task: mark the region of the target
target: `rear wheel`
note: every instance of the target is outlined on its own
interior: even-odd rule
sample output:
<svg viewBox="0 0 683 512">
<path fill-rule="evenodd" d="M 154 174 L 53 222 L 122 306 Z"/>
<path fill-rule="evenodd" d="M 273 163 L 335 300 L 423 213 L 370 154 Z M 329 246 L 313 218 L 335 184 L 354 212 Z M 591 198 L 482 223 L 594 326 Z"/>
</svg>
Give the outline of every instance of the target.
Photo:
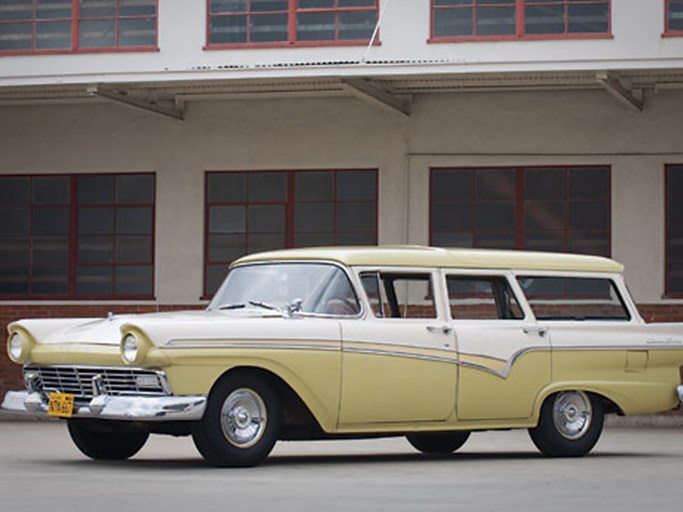
<svg viewBox="0 0 683 512">
<path fill-rule="evenodd" d="M 546 456 L 561 457 L 576 457 L 586 455 L 596 444 L 601 434 L 604 420 L 604 410 L 602 401 L 596 396 L 580 391 L 564 391 L 548 397 L 542 406 L 538 426 L 529 430 L 530 436 L 537 448 Z"/>
<path fill-rule="evenodd" d="M 193 428 L 193 439 L 197 448 L 206 461 L 214 466 L 225 467 L 239 467 L 254 466 L 266 458 L 276 442 L 281 422 L 281 405 L 276 390 L 269 380 L 258 375 L 244 374 L 236 374 L 227 377 L 218 384 L 211 393 L 203 419 Z"/>
<path fill-rule="evenodd" d="M 423 453 L 436 454 L 448 454 L 453 452 L 460 448 L 466 442 L 470 435 L 470 431 L 456 431 L 458 432 L 436 433 L 413 433 L 406 436 L 409 443 L 415 448 Z"/>
<path fill-rule="evenodd" d="M 74 443 L 83 454 L 95 460 L 125 460 L 136 454 L 145 444 L 149 436 L 149 431 L 136 431 L 117 428 L 115 424 L 101 421 L 70 419 L 68 423 L 68 431 Z"/>
</svg>

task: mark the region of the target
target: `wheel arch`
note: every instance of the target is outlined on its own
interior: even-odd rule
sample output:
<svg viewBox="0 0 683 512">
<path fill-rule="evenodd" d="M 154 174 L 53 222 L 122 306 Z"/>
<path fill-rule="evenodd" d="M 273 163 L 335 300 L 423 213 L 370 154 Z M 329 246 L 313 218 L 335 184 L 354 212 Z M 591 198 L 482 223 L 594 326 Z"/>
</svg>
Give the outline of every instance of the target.
<svg viewBox="0 0 683 512">
<path fill-rule="evenodd" d="M 293 385 L 279 373 L 271 369 L 253 365 L 241 365 L 229 369 L 220 375 L 214 383 L 209 393 L 209 399 L 217 386 L 224 380 L 241 374 L 260 377 L 269 382 L 276 390 L 282 401 L 282 431 L 279 439 L 305 439 L 319 437 L 326 431 L 325 427 L 330 428 L 320 417 L 327 417 L 324 412 L 314 406 L 309 405 L 315 398 L 309 397 L 309 401 L 302 397 L 295 384 Z"/>
<path fill-rule="evenodd" d="M 542 406 L 549 398 L 563 391 L 582 391 L 601 399 L 603 404 L 605 414 L 613 414 L 624 415 L 623 409 L 619 404 L 618 399 L 612 391 L 607 389 L 598 383 L 587 383 L 568 382 L 564 383 L 556 383 L 543 389 L 539 394 L 534 405 L 532 416 L 535 424 L 538 423 Z"/>
</svg>

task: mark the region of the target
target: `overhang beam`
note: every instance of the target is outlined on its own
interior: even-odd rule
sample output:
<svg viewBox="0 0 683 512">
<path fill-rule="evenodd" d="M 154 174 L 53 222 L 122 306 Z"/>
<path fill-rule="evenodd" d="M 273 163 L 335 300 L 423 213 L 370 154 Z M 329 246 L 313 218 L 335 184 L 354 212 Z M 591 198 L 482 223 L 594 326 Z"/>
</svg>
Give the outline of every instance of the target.
<svg viewBox="0 0 683 512">
<path fill-rule="evenodd" d="M 88 87 L 88 93 L 126 106 L 160 115 L 167 118 L 182 121 L 184 120 L 184 110 L 182 102 L 178 103 L 175 108 L 169 108 L 159 104 L 151 100 L 129 96 L 125 90 L 98 85 L 93 87 Z"/>
<path fill-rule="evenodd" d="M 598 72 L 596 75 L 596 79 L 602 86 L 605 90 L 623 104 L 635 111 L 642 112 L 644 108 L 644 103 L 640 94 L 637 95 L 635 90 L 630 90 L 623 86 L 619 79 L 609 72 Z"/>
<path fill-rule="evenodd" d="M 341 81 L 344 88 L 353 95 L 365 101 L 378 107 L 393 113 L 397 113 L 405 117 L 410 117 L 410 109 L 407 102 L 397 98 L 385 90 L 374 85 L 366 79 L 362 78 L 342 78 Z"/>
</svg>

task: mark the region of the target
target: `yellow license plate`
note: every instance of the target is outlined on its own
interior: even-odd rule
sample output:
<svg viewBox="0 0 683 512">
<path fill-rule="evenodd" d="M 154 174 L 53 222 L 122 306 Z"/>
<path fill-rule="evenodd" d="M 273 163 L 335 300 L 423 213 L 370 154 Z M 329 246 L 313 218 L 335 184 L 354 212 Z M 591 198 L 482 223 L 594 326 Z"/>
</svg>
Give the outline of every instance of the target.
<svg viewBox="0 0 683 512">
<path fill-rule="evenodd" d="M 72 417 L 74 405 L 74 395 L 72 394 L 55 392 L 51 392 L 49 397 L 48 408 L 48 416 L 64 417 L 67 418 Z"/>
</svg>

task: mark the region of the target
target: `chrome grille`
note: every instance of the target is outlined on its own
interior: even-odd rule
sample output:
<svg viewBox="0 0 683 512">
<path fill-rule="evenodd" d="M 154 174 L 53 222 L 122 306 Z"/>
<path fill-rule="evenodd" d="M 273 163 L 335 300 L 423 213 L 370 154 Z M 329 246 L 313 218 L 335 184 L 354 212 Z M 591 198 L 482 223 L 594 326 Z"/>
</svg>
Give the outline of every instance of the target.
<svg viewBox="0 0 683 512">
<path fill-rule="evenodd" d="M 91 367 L 27 366 L 23 369 L 25 375 L 31 374 L 35 376 L 33 381 L 38 391 L 48 393 L 53 391 L 74 394 L 77 400 L 90 400 L 95 396 L 94 381 L 97 380 L 101 393 L 117 396 L 131 395 L 146 396 L 162 396 L 167 395 L 168 384 L 163 373 L 152 370 L 104 367 L 100 368 Z"/>
</svg>

